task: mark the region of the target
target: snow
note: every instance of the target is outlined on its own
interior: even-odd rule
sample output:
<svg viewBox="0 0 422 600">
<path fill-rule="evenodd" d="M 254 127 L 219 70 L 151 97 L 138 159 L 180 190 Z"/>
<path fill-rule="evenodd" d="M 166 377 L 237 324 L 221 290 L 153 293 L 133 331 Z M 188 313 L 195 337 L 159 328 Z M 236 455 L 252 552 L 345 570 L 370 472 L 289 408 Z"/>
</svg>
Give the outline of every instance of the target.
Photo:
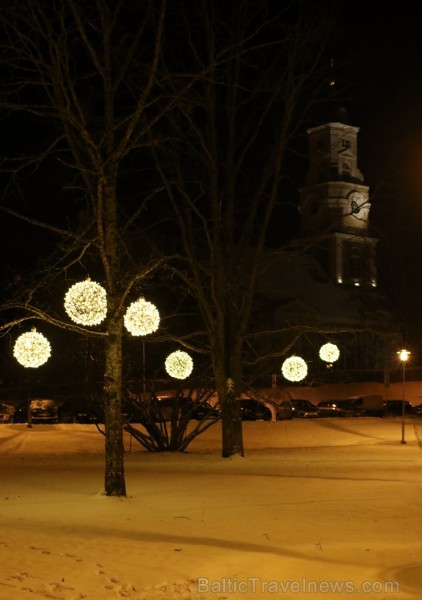
<svg viewBox="0 0 422 600">
<path fill-rule="evenodd" d="M 126 499 L 103 495 L 104 439 L 94 426 L 73 424 L 45 425 L 6 424 L 0 426 L 1 512 L 0 553 L 0 600 L 117 600 L 123 598 L 134 600 L 207 600 L 335 598 L 420 599 L 422 590 L 422 520 L 421 515 L 422 469 L 422 417 L 407 418 L 405 430 L 407 444 L 401 444 L 401 418 L 358 417 L 244 423 L 245 457 L 220 458 L 221 427 L 218 423 L 193 442 L 186 453 L 150 454 L 125 434 Z"/>
</svg>

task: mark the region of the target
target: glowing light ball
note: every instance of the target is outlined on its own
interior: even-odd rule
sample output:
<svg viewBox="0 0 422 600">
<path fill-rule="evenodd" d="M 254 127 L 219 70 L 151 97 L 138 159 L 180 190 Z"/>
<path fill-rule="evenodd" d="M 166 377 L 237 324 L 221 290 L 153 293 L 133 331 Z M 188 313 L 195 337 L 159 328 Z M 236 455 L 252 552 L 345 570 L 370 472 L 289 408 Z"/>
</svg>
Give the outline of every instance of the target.
<svg viewBox="0 0 422 600">
<path fill-rule="evenodd" d="M 51 347 L 49 342 L 46 337 L 32 329 L 32 331 L 19 336 L 15 343 L 13 353 L 18 362 L 25 367 L 30 368 L 36 368 L 42 365 L 47 361 L 51 354 Z"/>
<path fill-rule="evenodd" d="M 281 368 L 283 376 L 288 380 L 293 382 L 297 382 L 302 380 L 306 377 L 308 370 L 306 362 L 300 357 L 296 356 L 291 356 L 284 361 Z"/>
<path fill-rule="evenodd" d="M 124 316 L 124 325 L 131 334 L 135 336 L 142 336 L 150 334 L 158 329 L 160 318 L 159 312 L 155 306 L 143 298 L 140 298 L 129 306 Z"/>
<path fill-rule="evenodd" d="M 95 282 L 88 279 L 86 281 L 80 282 L 73 285 L 68 291 L 65 296 L 64 307 L 69 317 L 78 324 L 88 326 L 98 325 L 105 319 L 107 312 L 107 304 L 106 291 L 102 286 Z"/>
<path fill-rule="evenodd" d="M 191 357 L 187 353 L 183 351 L 177 350 L 171 354 L 166 358 L 165 365 L 166 370 L 169 375 L 177 379 L 186 379 L 191 373 L 193 369 L 193 361 Z"/>
<path fill-rule="evenodd" d="M 334 362 L 338 360 L 340 354 L 339 350 L 337 346 L 331 343 L 327 343 L 320 347 L 319 354 L 320 358 L 324 361 L 328 363 Z"/>
</svg>

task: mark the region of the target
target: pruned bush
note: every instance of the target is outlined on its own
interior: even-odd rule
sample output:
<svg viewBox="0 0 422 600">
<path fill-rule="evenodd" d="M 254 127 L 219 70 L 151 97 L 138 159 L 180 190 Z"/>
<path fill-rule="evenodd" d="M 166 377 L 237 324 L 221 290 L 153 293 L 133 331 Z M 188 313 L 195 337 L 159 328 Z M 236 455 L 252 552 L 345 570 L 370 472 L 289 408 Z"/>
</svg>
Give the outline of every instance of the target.
<svg viewBox="0 0 422 600">
<path fill-rule="evenodd" d="M 146 399 L 141 395 L 130 394 L 123 400 L 123 428 L 148 451 L 153 452 L 175 451 L 184 452 L 192 441 L 199 435 L 213 425 L 221 418 L 220 411 L 210 403 L 210 399 L 213 394 L 211 390 L 195 390 L 186 395 L 183 391 L 176 392 L 174 396 L 159 399 L 154 393 Z"/>
</svg>

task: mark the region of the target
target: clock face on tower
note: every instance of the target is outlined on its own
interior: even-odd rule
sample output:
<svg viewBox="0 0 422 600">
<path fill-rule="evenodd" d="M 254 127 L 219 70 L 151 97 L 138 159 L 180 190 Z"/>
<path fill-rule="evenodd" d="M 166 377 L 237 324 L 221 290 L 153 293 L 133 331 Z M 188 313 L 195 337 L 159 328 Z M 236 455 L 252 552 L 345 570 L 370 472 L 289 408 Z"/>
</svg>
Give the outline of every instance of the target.
<svg viewBox="0 0 422 600">
<path fill-rule="evenodd" d="M 354 200 L 352 200 L 351 205 L 351 210 L 352 214 L 358 214 L 360 211 L 360 207 L 356 201 Z"/>
<path fill-rule="evenodd" d="M 353 214 L 357 214 L 360 212 L 361 208 L 365 201 L 364 195 L 360 192 L 357 192 L 357 191 L 352 193 L 350 197 L 351 199 L 351 204 L 350 206 L 352 215 Z"/>
</svg>

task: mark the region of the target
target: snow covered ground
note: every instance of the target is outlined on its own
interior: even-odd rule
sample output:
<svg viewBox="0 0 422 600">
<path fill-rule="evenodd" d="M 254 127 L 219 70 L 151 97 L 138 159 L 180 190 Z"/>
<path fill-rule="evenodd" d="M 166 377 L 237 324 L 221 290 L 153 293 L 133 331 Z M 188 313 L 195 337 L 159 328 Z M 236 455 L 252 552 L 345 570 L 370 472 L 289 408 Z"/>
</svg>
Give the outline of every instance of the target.
<svg viewBox="0 0 422 600">
<path fill-rule="evenodd" d="M 219 423 L 193 442 L 186 454 L 149 454 L 127 436 L 125 460 L 128 498 L 121 499 L 103 496 L 104 438 L 90 425 L 39 425 L 28 428 L 25 424 L 0 425 L 1 520 L 0 539 L 0 600 L 117 600 L 125 597 L 134 600 L 201 600 L 354 598 L 420 600 L 422 593 L 422 418 L 410 418 L 406 423 L 406 444 L 401 444 L 401 418 L 330 418 L 322 419 L 244 423 L 245 458 L 221 459 Z"/>
</svg>

